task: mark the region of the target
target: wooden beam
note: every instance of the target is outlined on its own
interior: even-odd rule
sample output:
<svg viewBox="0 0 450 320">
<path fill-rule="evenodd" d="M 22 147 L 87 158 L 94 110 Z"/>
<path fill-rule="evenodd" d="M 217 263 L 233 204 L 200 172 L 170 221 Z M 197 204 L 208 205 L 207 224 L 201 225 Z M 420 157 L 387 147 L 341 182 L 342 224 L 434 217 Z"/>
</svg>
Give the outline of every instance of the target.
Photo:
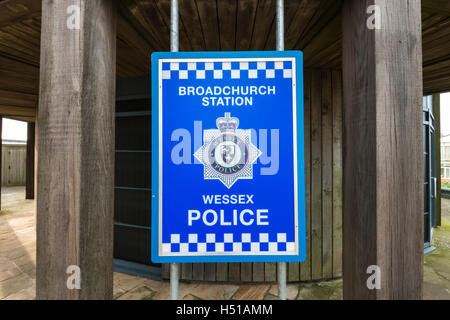
<svg viewBox="0 0 450 320">
<path fill-rule="evenodd" d="M 423 189 L 422 66 L 421 13 L 420 0 L 345 0 L 342 13 L 343 31 L 344 144 L 343 257 L 344 299 L 421 299 L 423 295 Z M 366 23 L 369 16 L 366 12 L 369 5 L 378 5 L 381 11 L 382 28 L 378 30 L 366 28 Z M 378 266 L 380 270 L 381 289 L 370 290 L 367 285 L 368 277 L 374 273 L 367 274 L 369 266 Z"/>
<path fill-rule="evenodd" d="M 427 12 L 439 14 L 447 16 L 450 16 L 450 2 L 447 0 L 422 0 L 422 8 Z"/>
<path fill-rule="evenodd" d="M 0 115 L 7 117 L 30 117 L 34 118 L 36 114 L 36 110 L 35 108 L 27 107 L 19 107 L 15 106 L 3 105 L 0 102 Z"/>
<path fill-rule="evenodd" d="M 6 116 L 8 117 L 4 117 L 6 118 L 19 121 L 28 122 L 33 122 L 35 121 L 35 117 L 31 117 L 17 116 Z"/>
<path fill-rule="evenodd" d="M 38 100 L 38 96 L 36 95 L 26 93 L 22 92 L 18 92 L 8 91 L 0 89 L 0 105 L 4 106 L 9 105 L 9 106 L 29 108 L 33 109 L 36 107 Z"/>
<path fill-rule="evenodd" d="M 81 7 L 81 29 L 73 30 L 67 28 L 67 3 L 63 1 L 43 0 L 40 82 L 39 121 L 37 223 L 37 274 L 36 281 L 37 299 L 113 299 L 113 273 L 114 151 L 114 124 L 116 67 L 116 24 L 117 18 L 116 1 L 90 0 L 80 0 L 71 2 Z M 69 266 L 79 266 L 81 273 L 81 289 L 69 289 L 67 270 Z"/>
<path fill-rule="evenodd" d="M 24 20 L 35 14 L 40 12 L 41 8 L 41 2 L 34 0 L 5 0 L 0 2 L 0 28 L 6 25 L 14 23 L 18 21 Z"/>
<path fill-rule="evenodd" d="M 34 199 L 35 193 L 34 191 L 35 187 L 35 146 L 35 123 L 29 122 L 27 128 L 27 138 L 26 161 L 26 199 Z"/>
</svg>

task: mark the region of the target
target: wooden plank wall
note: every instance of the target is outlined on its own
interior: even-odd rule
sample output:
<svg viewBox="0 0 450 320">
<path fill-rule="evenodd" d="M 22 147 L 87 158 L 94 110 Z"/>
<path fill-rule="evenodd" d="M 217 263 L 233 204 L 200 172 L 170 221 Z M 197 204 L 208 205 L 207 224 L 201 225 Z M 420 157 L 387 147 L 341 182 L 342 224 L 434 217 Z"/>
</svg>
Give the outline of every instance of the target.
<svg viewBox="0 0 450 320">
<path fill-rule="evenodd" d="M 337 278 L 342 276 L 342 74 L 341 70 L 321 69 L 307 69 L 304 74 L 305 130 L 306 184 L 306 223 L 307 245 L 307 260 L 303 263 L 289 263 L 287 273 L 290 282 Z M 217 264 L 181 264 L 181 280 L 192 280 L 242 282 L 276 282 L 276 263 L 239 263 Z M 169 278 L 168 266 L 163 266 L 163 278 Z"/>
<path fill-rule="evenodd" d="M 26 183 L 26 145 L 8 145 L 4 144 L 2 149 L 2 167 L 1 182 L 2 186 L 24 186 Z"/>
</svg>

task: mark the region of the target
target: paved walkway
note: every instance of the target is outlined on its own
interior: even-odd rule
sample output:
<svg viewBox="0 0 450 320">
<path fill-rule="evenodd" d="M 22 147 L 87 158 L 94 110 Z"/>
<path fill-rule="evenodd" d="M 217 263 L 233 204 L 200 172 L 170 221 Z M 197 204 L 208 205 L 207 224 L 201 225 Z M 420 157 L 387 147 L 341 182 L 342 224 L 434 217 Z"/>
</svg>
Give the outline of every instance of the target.
<svg viewBox="0 0 450 320">
<path fill-rule="evenodd" d="M 34 299 L 35 295 L 35 269 L 36 243 L 35 220 L 34 214 L 35 210 L 35 201 L 25 200 L 25 189 L 22 187 L 10 187 L 8 188 L 2 187 L 2 210 L 0 213 L 0 299 L 8 298 L 11 299 Z"/>
<path fill-rule="evenodd" d="M 35 298 L 35 258 L 36 254 L 35 241 L 35 202 L 24 200 L 25 196 L 24 188 L 3 188 L 2 197 L 3 209 L 0 213 L 0 299 L 22 300 Z M 435 239 L 437 250 L 425 258 L 424 295 L 426 299 L 450 299 L 450 200 L 444 200 L 448 209 L 443 215 L 443 226 L 435 231 Z M 242 285 L 195 282 L 187 283 L 183 281 L 180 285 L 180 297 L 185 300 L 202 299 L 217 300 L 266 300 L 277 299 L 277 284 L 268 284 Z M 120 273 L 114 273 L 114 298 L 119 300 L 162 299 L 169 299 L 169 282 L 157 281 L 128 275 Z M 342 299 L 342 280 L 336 280 L 327 282 L 313 283 L 289 284 L 287 288 L 287 299 Z"/>
<path fill-rule="evenodd" d="M 450 199 L 448 199 L 442 198 L 441 202 L 442 218 L 442 222 L 445 222 L 446 224 L 450 224 Z"/>
</svg>

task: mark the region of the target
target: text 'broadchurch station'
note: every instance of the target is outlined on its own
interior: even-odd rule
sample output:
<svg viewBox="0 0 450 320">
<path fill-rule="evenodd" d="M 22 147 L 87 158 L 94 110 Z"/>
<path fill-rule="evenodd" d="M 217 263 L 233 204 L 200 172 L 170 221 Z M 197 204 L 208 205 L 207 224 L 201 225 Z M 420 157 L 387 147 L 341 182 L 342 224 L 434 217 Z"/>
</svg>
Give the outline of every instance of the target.
<svg viewBox="0 0 450 320">
<path fill-rule="evenodd" d="M 253 96 L 257 96 L 276 95 L 276 86 L 223 86 L 225 87 L 217 86 L 196 86 L 198 87 L 190 86 L 186 87 L 184 86 L 180 86 L 178 92 L 180 96 L 198 96 L 202 97 L 202 106 L 253 106 Z"/>
</svg>

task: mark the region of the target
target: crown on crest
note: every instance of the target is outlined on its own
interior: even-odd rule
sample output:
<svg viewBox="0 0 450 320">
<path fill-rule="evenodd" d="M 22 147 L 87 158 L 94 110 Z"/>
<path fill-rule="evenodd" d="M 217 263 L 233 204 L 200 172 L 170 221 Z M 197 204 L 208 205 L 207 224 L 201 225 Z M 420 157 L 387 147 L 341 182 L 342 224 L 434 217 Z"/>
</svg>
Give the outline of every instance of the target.
<svg viewBox="0 0 450 320">
<path fill-rule="evenodd" d="M 225 117 L 221 117 L 216 120 L 216 124 L 218 128 L 221 132 L 228 132 L 235 131 L 238 127 L 239 126 L 239 122 L 238 118 L 232 117 L 231 118 L 231 113 L 225 113 Z"/>
</svg>

